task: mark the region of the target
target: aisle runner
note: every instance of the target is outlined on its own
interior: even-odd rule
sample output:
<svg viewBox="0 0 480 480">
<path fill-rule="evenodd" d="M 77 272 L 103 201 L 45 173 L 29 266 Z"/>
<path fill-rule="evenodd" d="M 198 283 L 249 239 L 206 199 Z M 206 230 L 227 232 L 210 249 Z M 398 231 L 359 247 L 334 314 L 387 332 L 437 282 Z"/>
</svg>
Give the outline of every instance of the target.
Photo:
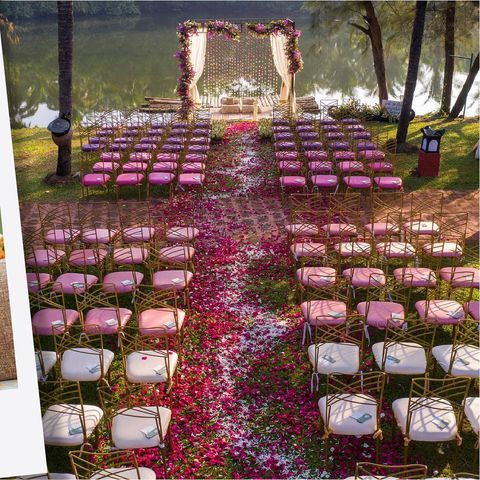
<svg viewBox="0 0 480 480">
<path fill-rule="evenodd" d="M 285 238 L 272 235 L 266 223 L 264 238 L 251 245 L 238 239 L 249 236 L 251 227 L 242 216 L 229 216 L 227 197 L 247 195 L 251 198 L 275 194 L 276 182 L 269 175 L 269 151 L 260 141 L 254 124 L 240 124 L 228 132 L 228 140 L 218 147 L 213 162 L 209 192 L 200 203 L 196 197 L 186 195 L 174 198 L 166 213 L 177 211 L 181 219 L 193 214 L 202 233 L 197 245 L 197 271 L 192 290 L 192 314 L 186 326 L 185 355 L 181 368 L 179 384 L 173 388 L 173 447 L 169 457 L 169 472 L 172 477 L 193 478 L 283 478 L 288 477 L 321 478 L 338 477 L 352 471 L 354 457 L 366 461 L 373 459 L 372 441 L 347 437 L 339 443 L 332 442 L 331 473 L 324 472 L 316 403 L 309 392 L 310 368 L 304 351 L 300 345 L 300 313 L 292 296 L 294 287 Z M 397 461 L 401 445 L 384 442 L 384 460 Z M 139 456 L 141 465 L 155 466 L 157 453 L 150 451 Z"/>
</svg>

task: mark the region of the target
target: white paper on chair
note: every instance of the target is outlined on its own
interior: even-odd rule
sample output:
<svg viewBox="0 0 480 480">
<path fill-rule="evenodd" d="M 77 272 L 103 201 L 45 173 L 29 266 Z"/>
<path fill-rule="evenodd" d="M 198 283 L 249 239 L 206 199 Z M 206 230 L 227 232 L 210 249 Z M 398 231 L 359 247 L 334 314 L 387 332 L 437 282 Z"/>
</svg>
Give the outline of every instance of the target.
<svg viewBox="0 0 480 480">
<path fill-rule="evenodd" d="M 457 362 L 461 363 L 466 366 L 470 364 L 470 361 L 467 360 L 463 358 L 459 357 L 458 357 L 454 360 Z"/>
<path fill-rule="evenodd" d="M 431 421 L 441 430 L 442 430 L 448 427 L 449 425 L 449 421 L 442 419 L 444 418 L 437 417 L 433 417 L 435 418 Z"/>
<path fill-rule="evenodd" d="M 53 320 L 51 323 L 52 326 L 64 325 L 64 321 L 62 320 Z"/>
<path fill-rule="evenodd" d="M 84 283 L 80 282 L 73 282 L 69 284 L 73 287 L 78 288 L 84 287 Z"/>
<path fill-rule="evenodd" d="M 128 279 L 126 280 L 122 280 L 120 283 L 124 286 L 129 286 L 134 285 L 134 281 Z"/>
<path fill-rule="evenodd" d="M 462 317 L 463 317 L 463 315 L 462 311 L 456 310 L 458 311 L 449 312 L 448 314 L 451 318 L 458 319 Z"/>
<path fill-rule="evenodd" d="M 150 439 L 158 435 L 158 428 L 155 426 L 149 426 L 142 429 L 140 430 L 145 436 L 148 439 Z"/>
<path fill-rule="evenodd" d="M 181 283 L 184 281 L 181 278 L 177 277 L 175 279 L 174 277 L 171 281 L 172 283 L 177 284 Z"/>
<path fill-rule="evenodd" d="M 116 319 L 112 318 L 110 319 L 109 319 L 104 322 L 105 324 L 105 325 L 109 326 L 113 326 L 118 324 L 118 321 Z"/>
<path fill-rule="evenodd" d="M 35 280 L 30 281 L 28 282 L 28 286 L 34 286 L 39 285 L 39 281 Z"/>
<path fill-rule="evenodd" d="M 326 354 L 322 356 L 322 360 L 326 362 L 331 363 L 331 364 L 336 363 L 336 360 L 331 356 L 327 354 Z"/>
<path fill-rule="evenodd" d="M 391 317 L 392 321 L 397 322 L 403 321 L 404 317 L 402 313 L 397 313 L 393 312 L 395 313 L 391 313 Z"/>
<path fill-rule="evenodd" d="M 71 427 L 69 430 L 69 435 L 77 435 L 84 432 L 82 426 L 77 426 L 75 427 Z"/>
<path fill-rule="evenodd" d="M 153 368 L 153 370 L 156 374 L 161 375 L 165 374 L 166 372 L 166 367 L 164 366 L 157 366 Z"/>
<path fill-rule="evenodd" d="M 87 370 L 92 374 L 96 373 L 101 370 L 99 369 L 101 368 L 100 364 L 96 364 L 94 365 L 86 366 Z"/>
<path fill-rule="evenodd" d="M 338 318 L 342 317 L 345 315 L 342 312 L 330 311 L 326 314 L 331 317 Z"/>
<path fill-rule="evenodd" d="M 363 423 L 371 419 L 373 417 L 368 413 L 357 413 L 359 414 L 354 414 L 350 416 L 359 423 Z"/>
<path fill-rule="evenodd" d="M 398 358 L 391 355 L 387 355 L 386 360 L 392 363 L 393 363 L 397 364 L 400 363 L 400 359 L 398 359 Z"/>
<path fill-rule="evenodd" d="M 167 327 L 169 329 L 175 327 L 176 324 L 175 321 L 171 321 L 167 323 L 165 323 L 165 327 Z"/>
</svg>

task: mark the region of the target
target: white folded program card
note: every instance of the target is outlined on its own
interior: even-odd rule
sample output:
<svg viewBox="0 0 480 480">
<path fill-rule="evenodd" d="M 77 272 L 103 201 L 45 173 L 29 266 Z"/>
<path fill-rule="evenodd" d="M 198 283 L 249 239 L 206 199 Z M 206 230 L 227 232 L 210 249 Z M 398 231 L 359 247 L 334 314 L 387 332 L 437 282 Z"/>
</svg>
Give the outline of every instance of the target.
<svg viewBox="0 0 480 480">
<path fill-rule="evenodd" d="M 33 280 L 28 282 L 28 286 L 35 286 L 39 284 L 39 281 L 37 280 Z"/>
<path fill-rule="evenodd" d="M 350 416 L 359 423 L 363 423 L 371 419 L 373 417 L 368 413 L 356 413 Z"/>
<path fill-rule="evenodd" d="M 326 354 L 322 356 L 322 360 L 323 360 L 329 363 L 336 363 L 336 360 L 331 356 L 327 354 Z"/>
<path fill-rule="evenodd" d="M 140 430 L 145 436 L 148 439 L 150 439 L 158 435 L 158 428 L 155 426 L 149 426 L 142 429 Z"/>
<path fill-rule="evenodd" d="M 463 312 L 459 310 L 454 311 L 448 313 L 448 314 L 451 318 L 458 319 L 463 317 Z"/>
<path fill-rule="evenodd" d="M 84 287 L 84 283 L 82 282 L 74 282 L 70 283 L 71 286 L 77 288 L 79 288 Z"/>
<path fill-rule="evenodd" d="M 177 277 L 175 279 L 174 277 L 171 281 L 172 283 L 177 284 L 181 283 L 184 281 L 181 278 Z"/>
<path fill-rule="evenodd" d="M 342 312 L 330 311 L 326 314 L 331 317 L 338 318 L 342 317 L 345 315 Z"/>
<path fill-rule="evenodd" d="M 71 427 L 69 430 L 69 435 L 77 435 L 83 433 L 83 429 L 82 426 L 77 426 L 75 427 Z"/>
<path fill-rule="evenodd" d="M 382 275 L 378 274 L 379 275 L 374 275 L 371 277 L 374 281 L 378 283 L 382 283 L 385 279 L 386 278 Z"/>
<path fill-rule="evenodd" d="M 56 320 L 53 320 L 51 323 L 52 326 L 64 325 L 64 321 L 60 319 Z"/>
<path fill-rule="evenodd" d="M 404 319 L 404 315 L 401 313 L 397 313 L 393 312 L 392 314 L 391 312 L 391 318 L 394 322 L 398 322 L 403 320 Z"/>
<path fill-rule="evenodd" d="M 296 177 L 295 182 L 299 183 L 303 183 L 303 179 L 299 178 L 297 178 Z"/>
<path fill-rule="evenodd" d="M 104 321 L 105 325 L 109 326 L 113 326 L 118 324 L 118 321 L 114 318 L 110 318 L 112 319 L 107 319 L 105 322 Z"/>
<path fill-rule="evenodd" d="M 470 361 L 460 357 L 457 357 L 455 360 L 455 361 L 460 363 L 466 366 L 470 364 Z"/>
<path fill-rule="evenodd" d="M 134 285 L 134 281 L 133 280 L 125 279 L 127 280 L 122 280 L 120 283 L 124 286 L 129 286 Z"/>
<path fill-rule="evenodd" d="M 386 356 L 387 361 L 388 361 L 392 363 L 396 363 L 396 364 L 400 363 L 400 359 L 398 359 L 398 358 L 391 355 L 387 355 L 387 358 Z"/>
<path fill-rule="evenodd" d="M 165 323 L 165 327 L 167 327 L 169 329 L 175 327 L 176 324 L 175 321 L 171 321 L 167 323 Z"/>
<path fill-rule="evenodd" d="M 96 364 L 94 365 L 86 366 L 87 370 L 91 373 L 93 374 L 98 372 L 99 370 L 100 372 L 100 364 Z"/>
<path fill-rule="evenodd" d="M 445 420 L 442 418 L 438 417 L 434 417 L 434 418 L 432 421 L 432 423 L 442 430 L 448 427 L 449 425 L 449 421 Z"/>
<path fill-rule="evenodd" d="M 165 374 L 166 372 L 166 367 L 164 366 L 157 366 L 153 368 L 153 370 L 156 374 L 161 375 Z"/>
</svg>

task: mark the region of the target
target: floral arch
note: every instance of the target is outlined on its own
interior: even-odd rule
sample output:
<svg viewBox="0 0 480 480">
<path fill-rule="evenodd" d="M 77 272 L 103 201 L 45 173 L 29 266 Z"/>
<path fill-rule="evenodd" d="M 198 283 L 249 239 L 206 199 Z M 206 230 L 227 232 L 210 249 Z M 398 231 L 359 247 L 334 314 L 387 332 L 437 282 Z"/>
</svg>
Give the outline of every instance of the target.
<svg viewBox="0 0 480 480">
<path fill-rule="evenodd" d="M 180 49 L 176 54 L 181 72 L 178 82 L 177 92 L 182 103 L 181 112 L 184 116 L 188 116 L 196 106 L 201 104 L 201 98 L 197 84 L 204 73 L 209 43 L 213 44 L 213 40 L 220 38 L 227 41 L 243 43 L 244 48 L 248 43 L 248 36 L 259 39 L 270 39 L 270 45 L 268 50 L 262 49 L 270 58 L 264 60 L 273 60 L 274 69 L 270 68 L 272 74 L 277 75 L 281 78 L 281 86 L 279 94 L 279 101 L 287 103 L 292 112 L 296 110 L 295 95 L 295 74 L 301 70 L 303 64 L 298 42 L 301 32 L 295 29 L 294 21 L 287 19 L 273 20 L 265 22 L 241 20 L 230 21 L 218 20 L 193 21 L 189 20 L 178 25 L 177 34 L 180 44 Z M 230 71 L 229 81 L 234 76 L 242 79 L 241 65 L 231 58 L 238 58 L 242 55 L 230 55 L 229 65 L 221 53 L 213 57 L 218 64 L 216 72 Z M 259 50 L 255 51 L 255 47 L 251 47 L 246 58 L 251 61 L 254 69 L 256 60 L 258 66 L 265 68 L 265 63 L 258 59 Z M 254 89 L 245 88 L 240 95 L 245 91 L 255 91 L 258 95 L 263 87 L 256 85 Z M 207 78 L 210 83 L 219 82 L 214 73 Z M 240 47 L 237 53 L 246 51 Z"/>
</svg>

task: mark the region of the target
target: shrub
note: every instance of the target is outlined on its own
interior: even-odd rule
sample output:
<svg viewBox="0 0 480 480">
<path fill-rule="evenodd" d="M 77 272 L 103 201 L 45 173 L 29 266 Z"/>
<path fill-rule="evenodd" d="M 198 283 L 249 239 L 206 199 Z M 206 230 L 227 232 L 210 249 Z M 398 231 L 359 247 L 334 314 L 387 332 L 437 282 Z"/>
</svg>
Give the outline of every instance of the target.
<svg viewBox="0 0 480 480">
<path fill-rule="evenodd" d="M 212 123 L 211 135 L 211 139 L 215 141 L 220 141 L 224 138 L 227 127 L 227 121 L 215 120 Z"/>
<path fill-rule="evenodd" d="M 366 120 L 372 120 L 378 118 L 379 116 L 388 117 L 388 114 L 381 104 L 371 105 L 365 104 L 354 98 L 351 98 L 346 102 L 336 107 L 331 107 L 329 110 L 329 114 L 332 118 L 337 119 L 351 117 L 362 118 Z"/>
<path fill-rule="evenodd" d="M 259 134 L 262 139 L 268 139 L 272 137 L 272 123 L 271 119 L 267 118 L 263 118 L 265 119 L 260 119 L 258 123 L 259 130 Z"/>
</svg>

